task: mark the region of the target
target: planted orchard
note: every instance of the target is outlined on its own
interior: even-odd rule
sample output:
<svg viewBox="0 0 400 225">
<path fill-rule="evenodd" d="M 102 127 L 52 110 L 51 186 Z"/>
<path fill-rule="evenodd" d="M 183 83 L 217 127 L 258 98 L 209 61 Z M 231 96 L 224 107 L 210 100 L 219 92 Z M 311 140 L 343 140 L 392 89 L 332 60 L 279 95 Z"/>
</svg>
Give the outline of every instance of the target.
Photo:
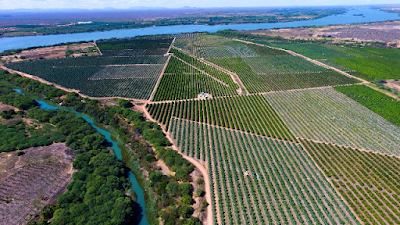
<svg viewBox="0 0 400 225">
<path fill-rule="evenodd" d="M 260 95 L 255 95 L 251 96 L 234 96 L 223 98 L 216 98 L 205 100 L 198 100 L 182 101 L 167 103 L 148 104 L 147 108 L 152 117 L 163 124 L 168 125 L 171 117 L 175 117 L 219 126 L 256 134 L 266 136 L 287 140 L 294 140 L 293 136 L 289 131 L 286 126 L 265 99 Z"/>
<path fill-rule="evenodd" d="M 287 92 L 280 92 L 265 94 L 266 99 L 281 117 L 290 130 L 297 137 L 331 143 L 346 146 L 364 149 L 389 154 L 400 155 L 400 128 L 394 125 L 372 111 L 353 100 L 331 88 L 322 88 L 324 89 L 302 90 L 298 90 Z"/>
<path fill-rule="evenodd" d="M 174 138 L 182 153 L 205 162 L 210 175 L 214 215 L 214 223 L 219 224 L 338 224 L 344 223 L 353 224 L 359 224 L 355 217 L 335 192 L 333 188 L 326 180 L 300 145 L 289 142 L 284 142 L 218 127 L 179 119 L 172 118 L 169 130 Z"/>
<path fill-rule="evenodd" d="M 314 159 L 318 165 L 351 207 L 365 224 L 400 224 L 400 183 L 397 179 L 400 173 L 400 159 L 396 157 L 367 152 L 349 148 L 340 147 L 330 144 L 323 144 L 302 140 L 301 143 Z"/>
</svg>

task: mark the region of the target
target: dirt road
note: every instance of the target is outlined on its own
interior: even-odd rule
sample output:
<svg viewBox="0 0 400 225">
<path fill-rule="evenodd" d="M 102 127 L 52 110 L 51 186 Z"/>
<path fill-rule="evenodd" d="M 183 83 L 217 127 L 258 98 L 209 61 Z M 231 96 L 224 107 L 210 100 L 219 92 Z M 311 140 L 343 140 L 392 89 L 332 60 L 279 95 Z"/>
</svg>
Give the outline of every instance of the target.
<svg viewBox="0 0 400 225">
<path fill-rule="evenodd" d="M 211 196 L 210 179 L 208 175 L 207 169 L 198 161 L 181 153 L 178 148 L 174 143 L 174 141 L 169 132 L 166 131 L 165 128 L 161 128 L 168 139 L 172 144 L 171 148 L 175 150 L 184 158 L 190 162 L 196 167 L 198 168 L 201 173 L 202 173 L 205 185 L 205 197 L 209 205 L 207 208 L 207 220 L 206 225 L 211 225 L 213 224 L 212 213 L 212 209 L 211 204 L 212 204 L 211 200 Z M 148 112 L 145 107 L 145 105 L 142 106 L 137 106 L 138 108 L 141 107 L 140 111 L 142 111 L 144 116 L 150 121 L 154 122 L 158 122 L 152 118 Z"/>
</svg>

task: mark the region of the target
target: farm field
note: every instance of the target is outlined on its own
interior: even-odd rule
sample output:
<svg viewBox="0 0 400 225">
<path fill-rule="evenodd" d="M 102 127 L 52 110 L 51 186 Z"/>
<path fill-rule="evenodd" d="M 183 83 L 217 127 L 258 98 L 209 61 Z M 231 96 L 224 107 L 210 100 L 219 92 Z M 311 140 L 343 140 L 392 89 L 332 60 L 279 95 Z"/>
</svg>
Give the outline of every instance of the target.
<svg viewBox="0 0 400 225">
<path fill-rule="evenodd" d="M 43 206 L 53 201 L 64 191 L 65 187 L 71 179 L 72 173 L 72 165 L 71 156 L 68 155 L 69 148 L 63 143 L 59 143 L 48 146 L 32 148 L 27 149 L 25 154 L 21 156 L 11 156 L 14 157 L 20 157 L 13 165 L 9 165 L 7 172 L 3 173 L 0 179 L 0 206 L 0 219 L 2 224 L 23 224 L 32 219 L 31 216 L 40 211 Z M 3 155 L 11 153 L 0 153 Z"/>
<path fill-rule="evenodd" d="M 400 103 L 395 99 L 375 90 L 363 85 L 354 85 L 352 86 L 347 86 L 335 87 L 335 91 L 336 90 L 346 95 L 352 99 L 376 113 L 396 125 L 400 127 Z"/>
<path fill-rule="evenodd" d="M 93 97 L 119 97 L 139 99 L 149 99 L 168 61 L 170 56 L 166 55 L 168 48 L 172 41 L 171 38 L 166 39 L 154 37 L 147 38 L 117 39 L 98 41 L 99 48 L 105 51 L 113 51 L 114 53 L 108 52 L 106 55 L 100 56 L 69 58 L 47 60 L 31 61 L 18 63 L 6 64 L 8 68 L 39 77 L 47 81 L 72 89 L 79 90 L 82 94 Z M 125 54 L 133 49 L 123 49 L 124 45 L 127 48 L 133 48 L 134 51 L 141 51 L 141 54 Z M 144 48 L 148 45 L 148 49 Z"/>
<path fill-rule="evenodd" d="M 400 185 L 398 179 L 399 173 L 400 159 L 396 157 L 360 151 L 355 149 L 340 147 L 329 144 L 324 144 L 301 140 L 302 144 L 335 187 L 338 192 L 342 195 L 349 205 L 356 213 L 364 224 L 400 224 Z"/>
<path fill-rule="evenodd" d="M 167 130 L 170 119 L 174 117 L 230 128 L 256 134 L 286 140 L 294 140 L 293 136 L 273 109 L 262 95 L 253 95 L 251 96 L 241 96 L 221 98 L 215 98 L 207 100 L 197 100 L 181 101 L 169 103 L 157 103 L 147 105 L 147 109 L 154 119 L 165 125 Z"/>
<path fill-rule="evenodd" d="M 238 131 L 234 131 L 219 127 L 173 118 L 169 130 L 183 153 L 205 162 L 210 175 L 215 224 L 339 224 L 343 223 L 350 224 L 359 224 L 355 217 L 339 197 L 299 144 L 279 141 Z"/>
<path fill-rule="evenodd" d="M 238 85 L 234 82 L 232 78 L 229 74 L 206 63 L 193 56 L 186 53 L 180 50 L 175 48 L 171 48 L 170 52 L 174 54 L 174 56 L 191 65 L 199 70 L 203 71 L 211 76 L 218 79 L 222 81 L 233 88 L 238 88 Z"/>
<path fill-rule="evenodd" d="M 359 48 L 332 44 L 296 43 L 296 40 L 278 42 L 279 38 L 262 41 L 252 36 L 248 39 L 259 44 L 215 35 L 221 34 L 197 33 L 100 40 L 95 43 L 100 55 L 96 56 L 31 61 L 4 64 L 9 68 L 33 75 L 91 97 L 110 97 L 106 101 L 116 97 L 132 99 L 128 101 L 113 100 L 112 105 L 120 105 L 120 118 L 134 110 L 139 111 L 148 120 L 151 131 L 147 133 L 136 128 L 142 124 L 132 124 L 132 130 L 136 129 L 136 136 L 165 136 L 162 143 L 157 140 L 143 144 L 143 153 L 139 152 L 145 162 L 157 159 L 157 172 L 147 175 L 157 194 L 166 197 L 153 203 L 161 205 L 177 201 L 184 201 L 184 196 L 177 197 L 171 189 L 185 180 L 178 178 L 182 172 L 179 162 L 170 157 L 157 158 L 165 153 L 159 152 L 158 145 L 180 151 L 183 157 L 198 168 L 190 181 L 199 191 L 191 190 L 189 196 L 195 196 L 196 203 L 187 202 L 188 210 L 193 209 L 202 216 L 200 220 L 209 224 L 211 220 L 217 224 L 400 224 L 400 185 L 398 181 L 400 159 L 400 104 L 397 100 L 371 88 L 370 81 L 382 78 L 398 78 L 400 54 L 398 49 Z M 166 222 L 168 214 L 173 214 L 182 221 L 187 220 L 181 214 L 183 210 L 179 203 L 176 208 L 170 207 L 156 214 Z M 157 178 L 158 174 L 173 174 L 177 179 L 169 177 L 168 181 L 175 182 L 172 186 Z M 272 47 L 260 45 L 261 43 L 291 50 L 302 55 Z M 354 79 L 349 74 L 365 79 L 366 81 Z M 124 135 L 123 130 L 131 127 L 123 127 L 117 131 Z M 209 208 L 202 202 L 205 198 L 210 204 Z M 196 180 L 201 172 L 204 181 Z M 168 164 L 174 166 L 172 170 L 166 168 Z M 15 218 L 8 215 L 3 215 L 6 219 Z M 336 68 L 325 67 L 317 62 Z M 154 151 L 148 151 L 150 145 Z"/>
<path fill-rule="evenodd" d="M 172 100 L 187 99 L 196 98 L 202 91 L 214 97 L 224 96 L 237 95 L 237 91 L 233 88 L 220 80 L 189 65 L 183 62 L 176 57 L 172 57 L 171 61 L 167 67 L 154 96 L 153 101 Z"/>
<path fill-rule="evenodd" d="M 299 68 L 303 67 L 303 69 L 298 69 L 291 64 L 289 58 L 282 58 L 288 61 L 278 63 L 282 65 L 278 69 L 274 69 L 275 66 L 265 60 L 259 60 L 253 61 L 249 58 L 244 59 L 240 58 L 217 58 L 207 59 L 211 62 L 234 72 L 239 76 L 250 93 L 255 93 L 294 89 L 315 87 L 339 85 L 357 83 L 358 81 L 322 67 L 313 66 L 311 65 L 312 70 L 307 70 L 307 66 L 303 66 L 300 64 L 304 61 L 298 57 L 290 56 L 292 58 L 298 58 Z M 289 56 L 272 56 L 275 57 L 289 57 Z M 310 66 L 310 62 L 305 63 Z M 279 61 L 279 58 L 274 59 Z M 246 63 L 247 60 L 250 63 Z M 252 67 L 256 69 L 255 71 Z"/>
<path fill-rule="evenodd" d="M 323 89 L 303 90 L 298 90 L 287 92 L 277 92 L 264 95 L 268 101 L 296 137 L 324 142 L 356 148 L 358 148 L 399 156 L 400 152 L 400 128 L 394 125 L 377 114 L 341 93 L 331 88 L 321 88 Z"/>
<path fill-rule="evenodd" d="M 365 79 L 369 81 L 373 81 L 378 78 L 391 79 L 396 79 L 400 78 L 400 60 L 391 58 L 381 57 L 369 57 L 367 58 L 359 58 L 341 59 L 343 58 L 337 59 L 331 59 L 333 62 L 354 70 L 362 74 L 363 76 L 361 78 Z"/>
<path fill-rule="evenodd" d="M 230 71 L 236 74 L 242 81 L 247 90 L 251 93 L 260 93 L 272 91 L 287 90 L 312 87 L 331 86 L 356 83 L 359 81 L 312 63 L 299 57 L 291 55 L 281 50 L 259 45 L 241 42 L 226 38 L 210 35 L 204 35 L 191 36 L 188 39 L 179 40 L 178 48 L 180 47 L 185 51 Z M 171 52 L 178 56 L 178 52 L 173 48 Z M 332 52 L 338 52 L 334 50 L 328 49 Z M 341 52 L 341 57 L 345 54 Z M 350 68 L 346 70 L 352 71 Z M 187 43 L 183 44 L 185 40 Z"/>
<path fill-rule="evenodd" d="M 326 64 L 347 72 L 351 72 L 351 74 L 366 80 L 373 81 L 378 78 L 391 79 L 396 79 L 400 78 L 399 73 L 400 69 L 399 65 L 400 55 L 400 49 L 388 49 L 367 47 L 361 48 L 330 45 L 310 44 L 293 44 L 275 42 L 271 43 L 262 42 L 263 43 L 275 47 L 291 50 L 306 56 L 310 58 L 318 60 Z"/>
</svg>

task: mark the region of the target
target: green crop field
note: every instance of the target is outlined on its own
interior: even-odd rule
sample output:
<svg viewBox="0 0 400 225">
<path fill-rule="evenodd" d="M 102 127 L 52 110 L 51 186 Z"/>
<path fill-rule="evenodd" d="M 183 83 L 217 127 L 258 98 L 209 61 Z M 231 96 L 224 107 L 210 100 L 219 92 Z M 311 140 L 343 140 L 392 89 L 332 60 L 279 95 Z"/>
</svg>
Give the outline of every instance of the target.
<svg viewBox="0 0 400 225">
<path fill-rule="evenodd" d="M 178 146 L 184 154 L 205 161 L 211 181 L 211 191 L 212 205 L 214 212 L 214 224 L 348 224 L 359 224 L 355 217 L 339 197 L 331 186 L 300 145 L 292 143 L 274 140 L 237 131 L 228 130 L 223 128 L 173 118 L 169 129 Z"/>
<path fill-rule="evenodd" d="M 178 58 L 186 62 L 199 70 L 201 70 L 210 75 L 224 82 L 228 85 L 235 89 L 239 86 L 234 82 L 232 78 L 229 74 L 206 63 L 195 57 L 175 48 L 171 48 L 170 52 L 172 53 Z"/>
<path fill-rule="evenodd" d="M 105 51 L 106 55 L 100 56 L 54 59 L 48 60 L 30 61 L 8 64 L 6 66 L 12 69 L 36 76 L 48 81 L 62 86 L 68 88 L 78 90 L 83 94 L 93 97 L 121 97 L 139 99 L 149 99 L 166 64 L 170 56 L 166 55 L 168 49 L 172 42 L 172 38 L 152 37 L 142 38 L 137 38 L 99 40 L 97 43 L 100 49 Z"/>
<path fill-rule="evenodd" d="M 281 92 L 266 94 L 264 95 L 268 101 L 296 137 L 314 140 L 346 146 L 365 149 L 373 151 L 396 155 L 400 155 L 400 128 L 394 125 L 375 113 L 345 95 L 330 88 L 322 88 L 324 89 L 304 90 L 299 90 L 287 92 Z"/>
<path fill-rule="evenodd" d="M 4 64 L 9 68 L 33 75 L 91 97 L 115 97 L 132 98 L 132 101 L 118 101 L 122 116 L 134 110 L 141 111 L 148 121 L 149 130 L 141 131 L 134 122 L 117 130 L 128 139 L 123 130 L 136 130 L 136 137 L 132 136 L 140 147 L 131 146 L 138 158 L 148 161 L 157 161 L 157 166 L 149 165 L 148 184 L 156 190 L 149 195 L 153 205 L 168 205 L 168 208 L 154 210 L 153 214 L 164 222 L 173 218 L 180 224 L 192 223 L 194 219 L 185 218 L 186 211 L 193 210 L 203 224 L 211 218 L 215 224 L 400 224 L 400 101 L 368 87 L 368 82 L 362 82 L 337 70 L 371 81 L 377 79 L 400 78 L 400 49 L 361 48 L 325 43 L 321 41 L 285 40 L 275 37 L 259 37 L 243 32 L 237 35 L 243 41 L 217 35 L 235 36 L 231 31 L 213 33 L 197 33 L 102 40 L 95 41 L 102 55 L 97 56 L 30 61 L 16 58 L 20 62 Z M 178 190 L 188 184 L 194 185 L 193 194 L 173 194 L 175 186 Z M 198 167 L 193 173 L 185 171 L 181 156 Z M 142 143 L 139 138 L 153 136 L 157 141 Z M 279 48 L 287 49 L 316 60 L 310 60 Z M 1 123 L 12 111 L 1 112 Z M 159 138 L 168 150 L 156 146 Z M 189 174 L 187 180 L 181 179 L 182 171 Z M 166 170 L 163 165 L 174 165 L 172 170 Z M 324 68 L 318 61 L 336 69 Z M 172 153 L 179 157 L 166 157 Z"/>
<path fill-rule="evenodd" d="M 202 92 L 212 95 L 213 97 L 224 96 L 237 95 L 237 91 L 233 88 L 212 76 L 202 72 L 199 70 L 175 57 L 172 57 L 171 61 L 168 65 L 157 89 L 153 101 L 187 99 L 196 98 Z"/>
<path fill-rule="evenodd" d="M 331 59 L 333 62 L 341 65 L 356 71 L 365 75 L 361 77 L 369 81 L 372 81 L 378 78 L 391 79 L 396 79 L 400 78 L 400 60 L 391 58 L 381 57 L 369 57 L 365 58 L 349 58 Z"/>
<path fill-rule="evenodd" d="M 351 207 L 365 224 L 400 224 L 400 184 L 398 177 L 400 174 L 400 158 L 356 150 L 354 149 L 335 146 L 328 144 L 315 143 L 303 140 L 300 142 L 310 154 L 318 165 Z"/>
<path fill-rule="evenodd" d="M 364 106 L 373 111 L 394 124 L 400 127 L 400 103 L 395 99 L 375 90 L 363 85 L 355 85 L 351 86 L 334 87 L 336 90 L 346 95 Z"/>
<path fill-rule="evenodd" d="M 160 103 L 148 105 L 148 111 L 155 119 L 163 124 L 167 125 L 172 117 L 182 118 L 194 121 L 202 122 L 252 133 L 286 140 L 294 140 L 293 136 L 288 130 L 281 120 L 267 102 L 261 95 L 255 95 L 251 96 L 241 96 L 222 98 L 215 98 L 207 100 L 200 100 L 182 101 L 170 103 Z"/>
<path fill-rule="evenodd" d="M 246 64 L 250 66 L 255 73 L 267 74 L 274 73 L 283 73 L 304 72 L 311 72 L 326 71 L 330 71 L 330 70 L 320 66 L 314 64 L 299 57 L 294 56 L 290 55 L 281 55 L 277 56 L 252 57 L 242 58 Z"/>
<path fill-rule="evenodd" d="M 271 43 L 270 46 L 281 48 L 283 49 L 290 50 L 303 55 L 310 58 L 315 59 L 324 59 L 345 58 L 354 58 L 355 56 L 346 53 L 335 49 L 329 46 L 320 45 L 316 44 L 298 44 L 278 43 Z"/>
<path fill-rule="evenodd" d="M 236 73 L 240 78 L 247 89 L 251 93 L 256 93 L 273 91 L 315 87 L 340 85 L 347 84 L 357 83 L 358 81 L 322 67 L 319 67 L 308 62 L 298 57 L 290 56 L 273 56 L 262 58 L 261 57 L 255 58 L 214 58 L 206 59 L 209 61 Z M 289 59 L 294 59 L 293 62 L 297 62 L 298 67 L 295 67 L 291 64 Z M 285 61 L 280 61 L 281 58 Z"/>
</svg>

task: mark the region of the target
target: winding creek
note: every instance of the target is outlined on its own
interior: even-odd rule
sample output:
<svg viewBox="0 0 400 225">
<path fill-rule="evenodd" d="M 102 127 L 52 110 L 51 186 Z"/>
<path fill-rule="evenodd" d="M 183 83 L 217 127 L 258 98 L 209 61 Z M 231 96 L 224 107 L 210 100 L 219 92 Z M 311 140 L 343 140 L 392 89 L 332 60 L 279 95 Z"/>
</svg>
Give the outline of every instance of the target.
<svg viewBox="0 0 400 225">
<path fill-rule="evenodd" d="M 36 100 L 42 109 L 49 110 L 62 110 L 71 112 L 80 117 L 84 119 L 93 127 L 100 133 L 101 133 L 110 144 L 110 146 L 113 150 L 117 158 L 122 161 L 122 149 L 118 146 L 118 142 L 112 139 L 111 133 L 95 125 L 93 119 L 90 118 L 76 111 L 62 108 L 50 105 L 43 101 Z M 130 170 L 128 173 L 129 180 L 132 184 L 132 188 L 136 194 L 137 198 L 136 202 L 139 204 L 142 209 L 142 217 L 139 225 L 149 225 L 145 212 L 145 206 L 144 193 L 135 176 Z M 23 95 L 25 94 L 19 89 L 15 89 L 13 90 Z"/>
</svg>

